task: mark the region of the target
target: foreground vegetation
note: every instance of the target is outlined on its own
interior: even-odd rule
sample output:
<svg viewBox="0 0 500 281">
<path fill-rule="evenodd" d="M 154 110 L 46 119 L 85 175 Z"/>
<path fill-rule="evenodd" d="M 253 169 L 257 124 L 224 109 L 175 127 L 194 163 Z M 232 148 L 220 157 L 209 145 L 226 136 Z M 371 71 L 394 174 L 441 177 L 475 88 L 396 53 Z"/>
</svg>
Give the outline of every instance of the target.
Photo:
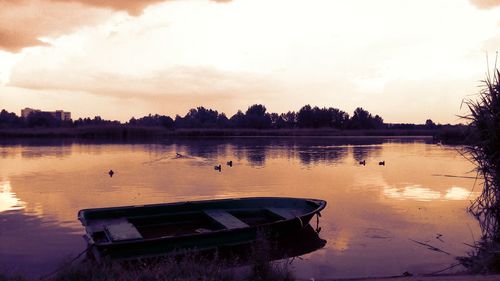
<svg viewBox="0 0 500 281">
<path fill-rule="evenodd" d="M 179 255 L 158 259 L 138 260 L 126 262 L 118 262 L 106 261 L 98 262 L 90 257 L 79 261 L 69 261 L 65 263 L 57 270 L 41 277 L 32 279 L 18 275 L 0 275 L 0 281 L 29 281 L 36 280 L 59 281 L 109 281 L 113 280 L 128 281 L 189 281 L 193 280 L 200 281 L 230 281 L 237 280 L 260 281 L 291 281 L 295 280 L 290 268 L 290 264 L 288 259 L 280 261 L 271 261 L 270 253 L 272 249 L 267 239 L 258 238 L 245 257 L 241 257 L 242 252 L 237 255 L 228 255 L 220 256 L 216 253 L 205 254 L 191 253 Z"/>
<path fill-rule="evenodd" d="M 500 71 L 496 68 L 493 76 L 489 75 L 485 81 L 485 87 L 479 94 L 478 98 L 465 101 L 470 111 L 470 115 L 465 117 L 469 120 L 468 143 L 464 152 L 476 166 L 478 178 L 482 181 L 482 194 L 471 204 L 470 211 L 478 220 L 482 231 L 482 238 L 475 244 L 470 256 L 460 258 L 463 264 L 473 272 L 482 273 L 500 272 Z"/>
<path fill-rule="evenodd" d="M 165 260 L 147 264 L 138 262 L 126 264 L 127 263 L 110 263 L 112 262 L 99 263 L 89 260 L 83 261 L 76 264 L 68 264 L 52 276 L 48 276 L 40 278 L 32 279 L 22 276 L 12 276 L 0 275 L 0 281 L 25 281 L 36 280 L 61 281 L 109 281 L 113 280 L 128 281 L 167 281 L 171 280 L 180 281 L 202 280 L 207 281 L 231 281 L 235 280 L 264 281 L 290 281 L 294 280 L 286 262 L 266 263 L 258 264 L 247 267 L 234 267 L 225 261 L 217 260 L 202 260 L 190 258 L 186 258 L 179 260 Z"/>
</svg>

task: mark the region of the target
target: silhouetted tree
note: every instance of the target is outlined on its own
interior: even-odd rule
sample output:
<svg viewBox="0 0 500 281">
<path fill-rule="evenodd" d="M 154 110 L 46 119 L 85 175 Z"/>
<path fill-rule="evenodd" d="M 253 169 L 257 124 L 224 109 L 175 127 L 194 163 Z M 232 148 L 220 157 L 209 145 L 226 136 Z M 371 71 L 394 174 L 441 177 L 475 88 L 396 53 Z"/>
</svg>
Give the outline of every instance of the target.
<svg viewBox="0 0 500 281">
<path fill-rule="evenodd" d="M 246 124 L 245 123 L 245 115 L 241 110 L 237 110 L 239 111 L 231 117 L 229 121 L 230 121 L 230 126 L 233 128 L 244 128 Z"/>
<path fill-rule="evenodd" d="M 331 117 L 331 121 L 330 126 L 335 128 L 342 129 L 346 128 L 348 124 L 349 120 L 349 115 L 345 112 L 339 109 L 333 108 L 329 108 L 328 110 Z"/>
<path fill-rule="evenodd" d="M 0 113 L 0 128 L 16 128 L 23 127 L 24 125 L 22 118 L 18 117 L 15 113 L 10 113 L 3 109 Z"/>
<path fill-rule="evenodd" d="M 87 117 L 83 119 L 79 118 L 80 119 L 74 121 L 73 124 L 74 127 L 93 126 L 107 126 L 112 125 L 117 126 L 122 124 L 118 121 L 114 121 L 102 119 L 100 116 L 96 116 L 92 119 Z M 135 122 L 135 118 L 133 116 L 129 122 Z"/>
<path fill-rule="evenodd" d="M 282 116 L 276 113 L 272 113 L 270 114 L 269 114 L 271 121 L 271 127 L 277 129 L 286 128 L 286 124 Z"/>
<path fill-rule="evenodd" d="M 172 118 L 168 116 L 159 115 L 157 114 L 153 115 L 149 114 L 150 115 L 137 119 L 133 117 L 129 120 L 128 124 L 134 126 L 160 127 L 163 127 L 168 129 L 172 129 L 174 126 L 174 122 Z"/>
<path fill-rule="evenodd" d="M 337 128 L 341 129 L 346 127 L 349 119 L 349 115 L 343 111 L 332 107 L 328 108 L 320 108 L 316 106 L 313 109 L 310 105 L 306 105 L 300 109 L 296 117 L 297 123 L 299 127 L 308 128 L 313 128 L 328 127 Z"/>
<path fill-rule="evenodd" d="M 289 111 L 286 113 L 282 113 L 280 116 L 283 121 L 284 125 L 284 128 L 295 128 L 297 124 L 297 114 L 294 112 Z"/>
<path fill-rule="evenodd" d="M 297 123 L 298 127 L 306 128 L 309 127 L 313 127 L 314 125 L 314 114 L 312 109 L 310 105 L 306 105 L 301 108 L 297 114 Z"/>
<path fill-rule="evenodd" d="M 260 104 L 254 104 L 248 108 L 245 114 L 246 127 L 250 128 L 261 129 L 266 129 L 271 127 L 271 119 L 270 115 L 266 112 L 266 107 Z"/>
<path fill-rule="evenodd" d="M 188 113 L 182 118 L 176 116 L 175 126 L 179 128 L 212 128 L 216 127 L 219 115 L 217 111 L 211 109 L 207 109 L 201 106 L 194 109 L 190 109 Z"/>
<path fill-rule="evenodd" d="M 436 124 L 430 119 L 427 119 L 425 123 L 425 127 L 428 129 L 434 129 L 436 128 Z"/>
<path fill-rule="evenodd" d="M 229 126 L 229 120 L 224 113 L 220 113 L 217 117 L 217 119 L 216 124 L 218 128 L 225 128 Z"/>
<path fill-rule="evenodd" d="M 370 113 L 362 108 L 358 107 L 354 112 L 352 118 L 350 119 L 350 123 L 349 127 L 353 129 L 366 129 L 370 128 L 370 120 L 372 117 Z"/>
<path fill-rule="evenodd" d="M 378 115 L 374 116 L 371 121 L 372 124 L 372 128 L 379 129 L 385 128 L 385 125 L 383 119 Z"/>
<path fill-rule="evenodd" d="M 48 128 L 53 127 L 60 127 L 61 125 L 61 121 L 57 119 L 49 113 L 45 112 L 33 112 L 27 116 L 26 121 L 27 126 L 31 128 L 36 127 L 44 127 Z"/>
</svg>

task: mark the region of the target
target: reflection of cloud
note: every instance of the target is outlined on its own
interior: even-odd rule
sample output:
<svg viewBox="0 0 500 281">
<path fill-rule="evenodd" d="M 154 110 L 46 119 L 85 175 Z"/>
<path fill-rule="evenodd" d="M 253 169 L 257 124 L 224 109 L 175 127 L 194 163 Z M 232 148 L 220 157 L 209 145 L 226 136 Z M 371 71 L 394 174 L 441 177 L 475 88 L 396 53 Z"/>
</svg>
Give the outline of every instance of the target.
<svg viewBox="0 0 500 281">
<path fill-rule="evenodd" d="M 408 186 L 401 189 L 392 187 L 388 187 L 384 188 L 383 192 L 385 196 L 392 198 L 401 199 L 411 199 L 420 201 L 443 200 L 465 200 L 470 195 L 470 191 L 460 187 L 452 187 L 446 191 L 445 195 L 442 195 L 441 192 L 433 190 L 429 188 L 424 187 L 418 186 Z"/>
<path fill-rule="evenodd" d="M 14 193 L 11 192 L 11 186 L 9 181 L 0 181 L 0 212 L 11 210 L 15 210 L 24 208 L 25 203 L 19 200 Z"/>
<path fill-rule="evenodd" d="M 465 200 L 471 195 L 471 191 L 465 189 L 460 187 L 453 187 L 448 190 L 447 191 L 444 197 L 445 199 L 450 200 Z"/>
<path fill-rule="evenodd" d="M 350 245 L 350 242 L 352 234 L 349 231 L 345 230 L 341 230 L 341 231 L 335 234 L 333 238 L 328 241 L 329 247 L 337 251 L 344 251 L 348 249 Z"/>
</svg>

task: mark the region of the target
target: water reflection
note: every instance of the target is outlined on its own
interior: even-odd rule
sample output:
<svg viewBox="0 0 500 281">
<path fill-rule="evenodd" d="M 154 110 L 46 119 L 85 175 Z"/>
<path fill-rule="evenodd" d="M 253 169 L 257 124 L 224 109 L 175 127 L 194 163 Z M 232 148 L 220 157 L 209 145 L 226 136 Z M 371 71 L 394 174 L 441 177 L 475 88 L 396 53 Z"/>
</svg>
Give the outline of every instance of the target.
<svg viewBox="0 0 500 281">
<path fill-rule="evenodd" d="M 233 260 L 237 260 L 240 265 L 246 265 L 253 262 L 252 257 L 249 253 L 254 253 L 256 249 L 261 250 L 263 246 L 269 249 L 265 249 L 270 260 L 281 260 L 305 255 L 323 248 L 327 243 L 327 241 L 321 238 L 311 225 L 307 224 L 302 230 L 285 235 L 273 238 L 267 241 L 257 240 L 258 245 L 252 244 L 247 244 L 231 246 L 226 246 L 218 248 L 215 254 L 224 259 L 228 258 Z M 208 250 L 203 253 L 209 255 L 214 254 L 212 250 Z M 261 245 L 261 243 L 269 244 L 267 245 Z"/>
<path fill-rule="evenodd" d="M 82 238 L 80 233 L 76 233 L 71 229 L 62 227 L 56 222 L 35 216 L 19 211 L 7 211 L 0 214 L 0 272 L 14 275 L 19 274 L 34 276 L 47 273 L 53 270 L 64 261 L 82 251 L 86 246 Z"/>
<path fill-rule="evenodd" d="M 440 192 L 426 187 L 422 187 L 417 185 L 418 186 L 407 186 L 401 189 L 396 188 L 392 187 L 385 187 L 383 192 L 385 196 L 398 199 L 411 199 L 423 201 L 440 200 L 465 200 L 471 195 L 471 191 L 461 187 L 452 187 L 445 191 L 445 195 Z"/>
<path fill-rule="evenodd" d="M 329 165 L 342 162 L 347 155 L 348 151 L 347 147 L 342 146 L 338 147 L 332 146 L 323 147 L 319 147 L 313 146 L 314 147 L 298 146 L 298 155 L 300 160 L 303 165 L 308 166 L 312 164 L 324 164 Z"/>
<path fill-rule="evenodd" d="M 359 145 L 361 146 L 353 146 L 352 148 L 352 152 L 354 160 L 359 163 L 360 162 L 370 158 L 380 158 L 380 155 L 382 150 L 382 146 L 380 145 L 368 145 L 370 146 L 363 145 Z"/>
<path fill-rule="evenodd" d="M 232 139 L 167 140 L 156 143 L 108 144 L 82 143 L 44 144 L 0 144 L 1 214 L 0 235 L 12 235 L 8 239 L 35 240 L 40 244 L 52 243 L 52 255 L 62 256 L 69 249 L 78 253 L 80 246 L 71 246 L 74 231 L 80 233 L 83 229 L 76 219 L 77 210 L 85 208 L 144 204 L 233 197 L 272 196 L 319 198 L 329 202 L 323 213 L 321 237 L 329 242 L 320 250 L 309 253 L 294 263 L 298 278 L 333 278 L 382 275 L 396 275 L 402 272 L 423 273 L 445 267 L 454 261 L 452 257 L 438 255 L 409 243 L 408 237 L 418 240 L 434 239 L 436 233 L 444 234 L 446 251 L 458 254 L 468 250 L 462 242 L 470 242 L 471 234 L 465 223 L 476 224 L 463 210 L 467 207 L 469 192 L 474 180 L 461 178 L 432 176 L 436 174 L 463 176 L 473 168 L 470 163 L 457 154 L 455 149 L 434 145 L 427 139 L 258 138 L 230 138 Z M 43 260 L 42 245 L 30 244 L 24 248 L 20 241 L 17 248 L 19 265 L 33 253 Z M 1 243 L 0 268 L 6 268 L 7 258 L 2 255 L 7 252 L 14 255 L 13 250 Z M 11 228 L 20 227 L 18 232 L 4 231 L 6 223 Z M 215 171 L 213 167 L 222 163 L 222 172 Z M 58 246 L 54 239 L 62 239 L 66 244 Z M 366 160 L 366 166 L 358 165 L 359 159 Z M 37 156 L 26 159 L 26 151 Z M 224 165 L 228 160 L 233 160 L 233 167 Z M 386 166 L 376 165 L 381 160 L 386 160 Z M 108 173 L 111 168 L 115 172 L 112 178 Z M 32 237 L 44 232 L 37 240 Z M 176 157 L 177 152 L 187 157 Z M 32 229 L 32 222 L 39 226 Z M 6 211 L 15 209 L 16 214 Z"/>
<path fill-rule="evenodd" d="M 0 213 L 9 210 L 16 210 L 24 208 L 25 203 L 19 200 L 16 196 L 12 191 L 12 188 L 9 181 L 0 181 Z"/>
<path fill-rule="evenodd" d="M 257 147 L 249 148 L 247 147 L 243 149 L 245 149 L 247 160 L 251 165 L 256 166 L 263 166 L 265 165 L 266 157 L 266 147 L 264 146 L 255 146 Z"/>
</svg>

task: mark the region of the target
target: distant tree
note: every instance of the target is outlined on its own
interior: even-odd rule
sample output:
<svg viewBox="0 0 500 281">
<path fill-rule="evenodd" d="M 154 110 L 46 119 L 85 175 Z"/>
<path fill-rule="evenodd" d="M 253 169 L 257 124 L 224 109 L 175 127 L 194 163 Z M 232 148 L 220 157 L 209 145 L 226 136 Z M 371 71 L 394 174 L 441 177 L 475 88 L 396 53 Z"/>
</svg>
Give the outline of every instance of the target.
<svg viewBox="0 0 500 281">
<path fill-rule="evenodd" d="M 294 112 L 289 111 L 286 113 L 282 113 L 280 116 L 283 121 L 284 125 L 284 128 L 295 128 L 297 124 L 297 114 Z"/>
<path fill-rule="evenodd" d="M 379 129 L 385 128 L 384 122 L 382 118 L 378 115 L 375 115 L 372 120 L 372 128 Z"/>
<path fill-rule="evenodd" d="M 2 110 L 0 113 L 0 128 L 16 128 L 23 127 L 24 125 L 22 118 L 18 117 L 15 113 L 10 113 L 6 110 Z"/>
<path fill-rule="evenodd" d="M 216 124 L 218 128 L 225 128 L 229 126 L 229 120 L 224 113 L 220 113 L 217 117 Z"/>
<path fill-rule="evenodd" d="M 238 112 L 232 116 L 229 120 L 230 127 L 235 128 L 244 128 L 246 125 L 245 119 L 246 121 L 245 114 L 240 110 L 238 110 Z"/>
<path fill-rule="evenodd" d="M 330 127 L 337 128 L 341 129 L 346 127 L 349 119 L 349 115 L 343 111 L 332 107 L 328 108 L 311 107 L 310 105 L 306 105 L 300 109 L 296 116 L 297 123 L 299 127 L 315 128 L 326 127 Z"/>
<path fill-rule="evenodd" d="M 310 105 L 306 105 L 301 108 L 297 114 L 297 123 L 298 127 L 313 127 L 314 125 L 314 113 Z"/>
<path fill-rule="evenodd" d="M 331 125 L 332 117 L 328 109 L 326 108 L 320 108 L 316 106 L 313 109 L 313 127 L 316 128 L 324 127 L 328 127 Z"/>
<path fill-rule="evenodd" d="M 369 129 L 384 128 L 384 124 L 383 119 L 379 116 L 377 115 L 374 117 L 367 111 L 360 107 L 354 111 L 353 115 L 349 121 L 349 128 L 354 129 Z"/>
<path fill-rule="evenodd" d="M 154 115 L 150 114 L 148 115 L 138 119 L 136 119 L 133 117 L 129 120 L 128 125 L 135 126 L 158 127 L 163 127 L 169 129 L 173 129 L 174 125 L 174 122 L 172 118 L 168 116 L 160 115 L 156 114 Z"/>
<path fill-rule="evenodd" d="M 219 113 L 215 110 L 205 108 L 201 106 L 196 108 L 190 109 L 188 113 L 182 118 L 176 117 L 175 123 L 176 127 L 187 128 L 212 128 L 216 127 L 218 119 Z"/>
<path fill-rule="evenodd" d="M 44 127 L 48 128 L 53 127 L 60 127 L 62 122 L 54 117 L 52 114 L 45 112 L 33 112 L 27 116 L 26 121 L 27 126 L 31 128 L 38 127 Z"/>
<path fill-rule="evenodd" d="M 254 104 L 248 108 L 245 114 L 246 127 L 250 128 L 261 129 L 266 129 L 271 127 L 271 119 L 270 115 L 266 112 L 266 107 L 260 104 Z"/>
<path fill-rule="evenodd" d="M 114 121 L 102 119 L 100 116 L 96 116 L 92 119 L 87 117 L 83 119 L 79 118 L 80 119 L 74 121 L 73 124 L 74 127 L 95 126 L 111 126 L 109 125 L 117 126 L 122 124 L 118 121 Z M 137 120 L 133 117 L 132 117 L 129 122 L 134 122 Z"/>
<path fill-rule="evenodd" d="M 436 128 L 436 124 L 430 119 L 427 119 L 425 123 L 425 127 L 428 129 L 434 129 Z"/>
<path fill-rule="evenodd" d="M 328 108 L 331 118 L 331 122 L 330 126 L 339 129 L 343 129 L 347 127 L 349 120 L 349 115 L 345 112 L 339 109 L 333 108 Z"/>
<path fill-rule="evenodd" d="M 275 129 L 277 129 L 286 128 L 286 124 L 282 116 L 276 113 L 273 113 L 269 114 L 271 121 L 271 127 Z"/>
<path fill-rule="evenodd" d="M 171 117 L 162 115 L 158 117 L 159 121 L 159 125 L 167 129 L 173 129 L 174 127 L 174 121 Z"/>
</svg>

